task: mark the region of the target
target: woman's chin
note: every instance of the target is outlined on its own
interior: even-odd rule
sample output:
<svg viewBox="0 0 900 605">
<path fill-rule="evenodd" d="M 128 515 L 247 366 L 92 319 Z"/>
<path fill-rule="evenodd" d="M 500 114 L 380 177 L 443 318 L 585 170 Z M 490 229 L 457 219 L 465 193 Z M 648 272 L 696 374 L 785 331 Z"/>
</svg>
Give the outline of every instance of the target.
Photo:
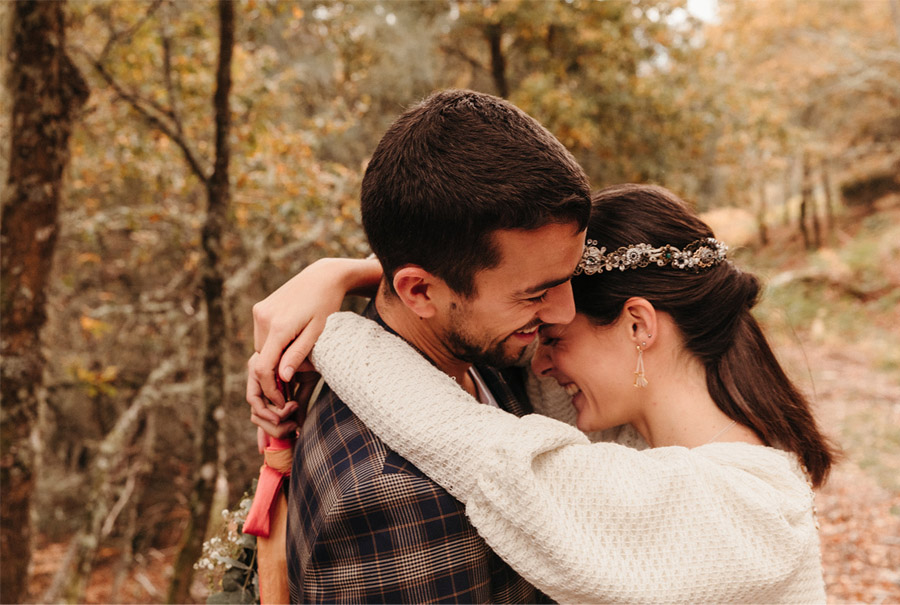
<svg viewBox="0 0 900 605">
<path fill-rule="evenodd" d="M 584 412 L 585 408 L 580 407 L 576 407 L 577 411 L 576 421 L 575 423 L 577 428 L 583 432 L 595 432 L 605 430 L 619 425 L 608 422 L 604 422 L 602 418 L 598 418 Z"/>
<path fill-rule="evenodd" d="M 583 432 L 591 432 L 596 431 L 601 429 L 597 428 L 597 423 L 590 418 L 579 409 L 576 419 L 576 424 L 577 428 Z"/>
</svg>

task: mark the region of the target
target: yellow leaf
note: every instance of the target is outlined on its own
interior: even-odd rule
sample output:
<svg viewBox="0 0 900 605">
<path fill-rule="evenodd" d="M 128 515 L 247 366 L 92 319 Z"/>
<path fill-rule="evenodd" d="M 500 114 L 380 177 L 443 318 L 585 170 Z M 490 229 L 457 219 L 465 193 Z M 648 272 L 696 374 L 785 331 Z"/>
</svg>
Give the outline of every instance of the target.
<svg viewBox="0 0 900 605">
<path fill-rule="evenodd" d="M 79 320 L 82 330 L 87 334 L 93 337 L 98 337 L 110 330 L 110 325 L 102 321 L 90 317 L 86 315 L 82 315 Z"/>
<path fill-rule="evenodd" d="M 95 263 L 99 264 L 102 261 L 99 255 L 95 253 L 86 252 L 78 255 L 77 259 L 80 264 Z"/>
</svg>

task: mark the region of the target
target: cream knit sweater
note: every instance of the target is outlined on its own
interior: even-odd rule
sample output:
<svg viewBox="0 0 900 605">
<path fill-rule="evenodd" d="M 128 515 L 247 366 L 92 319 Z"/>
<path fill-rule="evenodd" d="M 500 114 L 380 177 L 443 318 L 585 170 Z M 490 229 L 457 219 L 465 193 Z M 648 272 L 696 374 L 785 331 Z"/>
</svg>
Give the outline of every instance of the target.
<svg viewBox="0 0 900 605">
<path fill-rule="evenodd" d="M 614 443 L 591 443 L 586 435 L 569 425 L 536 413 L 520 418 L 489 406 L 479 405 L 449 377 L 424 360 L 414 349 L 373 322 L 347 312 L 332 315 L 312 354 L 314 363 L 334 391 L 380 438 L 464 503 L 471 522 L 495 552 L 531 583 L 559 602 L 572 603 L 787 603 L 826 602 L 812 492 L 794 456 L 775 449 L 741 443 L 715 443 L 692 449 L 672 447 L 639 450 Z M 531 384 L 532 394 L 539 394 L 540 385 Z"/>
</svg>

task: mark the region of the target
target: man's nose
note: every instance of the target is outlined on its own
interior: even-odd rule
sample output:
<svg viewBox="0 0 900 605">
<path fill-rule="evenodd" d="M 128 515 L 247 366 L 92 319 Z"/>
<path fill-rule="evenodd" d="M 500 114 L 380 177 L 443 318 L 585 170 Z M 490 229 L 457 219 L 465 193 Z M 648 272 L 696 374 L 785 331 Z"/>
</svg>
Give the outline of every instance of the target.
<svg viewBox="0 0 900 605">
<path fill-rule="evenodd" d="M 543 306 L 538 313 L 538 317 L 545 323 L 552 324 L 568 324 L 574 319 L 575 313 L 575 308 L 571 285 L 571 282 L 567 281 L 549 290 Z"/>
</svg>

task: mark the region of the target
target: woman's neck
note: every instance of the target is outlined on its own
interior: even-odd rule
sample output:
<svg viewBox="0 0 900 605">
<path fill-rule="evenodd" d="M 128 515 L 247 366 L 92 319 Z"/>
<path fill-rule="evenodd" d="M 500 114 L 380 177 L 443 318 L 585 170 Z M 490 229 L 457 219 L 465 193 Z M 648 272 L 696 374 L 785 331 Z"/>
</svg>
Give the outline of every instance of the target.
<svg viewBox="0 0 900 605">
<path fill-rule="evenodd" d="M 752 431 L 736 423 L 718 408 L 707 389 L 705 369 L 698 361 L 690 360 L 668 370 L 658 366 L 651 384 L 647 388 L 645 402 L 638 416 L 632 423 L 651 447 L 678 446 L 692 448 L 715 442 L 728 441 L 744 441 L 752 443 L 761 443 Z"/>
</svg>

